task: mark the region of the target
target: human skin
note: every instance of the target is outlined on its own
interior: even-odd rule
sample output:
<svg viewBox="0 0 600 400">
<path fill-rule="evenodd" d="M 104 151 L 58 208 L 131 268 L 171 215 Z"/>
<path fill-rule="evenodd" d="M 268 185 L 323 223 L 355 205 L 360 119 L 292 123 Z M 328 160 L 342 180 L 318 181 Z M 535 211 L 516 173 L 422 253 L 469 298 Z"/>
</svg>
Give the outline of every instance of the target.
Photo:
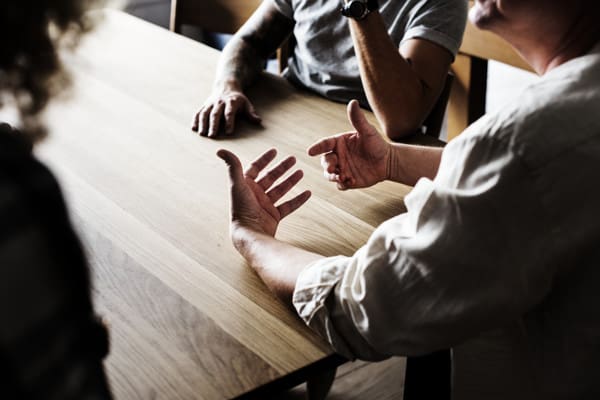
<svg viewBox="0 0 600 400">
<path fill-rule="evenodd" d="M 368 187 L 385 180 L 389 180 L 408 185 L 414 185 L 421 177 L 434 178 L 440 162 L 442 149 L 431 147 L 409 145 L 398 143 L 390 143 L 383 139 L 377 130 L 366 119 L 355 100 L 348 104 L 347 110 L 348 118 L 355 130 L 322 139 L 308 148 L 308 154 L 312 156 L 320 155 L 325 177 L 331 182 L 335 182 L 340 190 L 363 188 Z"/>
<path fill-rule="evenodd" d="M 383 133 L 391 139 L 397 139 L 417 131 L 433 107 L 443 88 L 453 56 L 447 49 L 426 40 L 418 39 L 407 40 L 398 49 L 389 36 L 381 15 L 376 10 L 362 20 L 348 19 L 355 50 L 358 60 L 361 78 L 367 99 L 380 124 Z"/>
<path fill-rule="evenodd" d="M 470 21 L 479 28 L 491 31 L 502 37 L 512 45 L 533 68 L 540 76 L 567 61 L 585 53 L 597 42 L 600 31 L 600 25 L 597 21 L 598 15 L 598 6 L 591 0 L 556 1 L 534 0 L 523 1 L 519 0 L 476 0 L 469 14 Z"/>
<path fill-rule="evenodd" d="M 261 118 L 250 101 L 244 93 L 245 89 L 254 82 L 261 72 L 266 60 L 284 41 L 291 33 L 293 29 L 293 22 L 280 13 L 270 1 L 264 1 L 252 16 L 233 37 L 225 47 L 220 57 L 212 93 L 195 115 L 192 124 L 192 130 L 197 132 L 201 135 L 213 138 L 223 131 L 229 135 L 234 133 L 235 128 L 236 116 L 243 115 L 254 123 L 261 124 Z M 221 121 L 225 123 L 221 128 Z"/>
<path fill-rule="evenodd" d="M 295 162 L 294 157 L 289 157 L 264 174 L 260 180 L 256 178 L 278 154 L 274 149 L 268 150 L 259 157 L 244 171 L 240 162 L 236 155 L 222 148 L 217 154 L 228 166 L 231 189 L 231 222 L 230 231 L 234 246 L 246 259 L 269 288 L 283 301 L 289 306 L 297 277 L 304 265 L 323 257 L 274 239 L 279 222 L 297 209 L 309 199 L 311 192 L 305 191 L 293 198 L 277 206 L 275 204 L 300 181 L 303 172 L 295 171 L 273 187 L 274 182 L 281 178 L 291 169 Z M 286 265 L 285 269 L 280 267 Z"/>
<path fill-rule="evenodd" d="M 536 70 L 539 74 L 543 74 L 568 61 L 584 54 L 600 40 L 599 12 L 593 2 L 586 0 L 578 0 L 549 2 L 540 0 L 478 0 L 470 14 L 471 21 L 480 27 L 494 31 L 512 44 Z M 368 186 L 386 179 L 413 185 L 419 177 L 435 178 L 441 157 L 441 150 L 405 145 L 385 146 L 376 130 L 366 122 L 356 104 L 350 103 L 349 108 L 349 118 L 356 130 L 323 139 L 309 148 L 309 155 L 325 154 L 322 160 L 325 176 L 342 190 Z M 235 218 L 232 211 L 231 236 L 236 247 L 265 282 L 281 299 L 289 304 L 298 274 L 312 261 L 318 260 L 321 256 L 279 241 L 255 226 Z M 242 209 L 250 203 L 236 201 L 232 191 L 232 210 Z M 545 32 L 548 36 L 540 36 L 538 32 Z"/>
<path fill-rule="evenodd" d="M 230 230 L 232 241 L 235 247 L 266 284 L 281 300 L 290 305 L 297 277 L 307 265 L 324 257 L 275 239 L 277 228 L 281 220 L 304 204 L 310 196 L 310 192 L 306 191 L 279 206 L 274 205 L 299 182 L 302 175 L 301 171 L 296 171 L 283 180 L 281 184 L 272 187 L 273 183 L 285 175 L 292 167 L 295 161 L 292 157 L 286 159 L 258 179 L 259 175 L 276 156 L 275 149 L 268 150 L 249 165 L 245 172 L 237 156 L 229 151 L 222 149 L 216 153 L 228 165 L 231 188 L 231 221 Z M 369 186 L 387 179 L 403 183 L 415 183 L 423 170 L 431 178 L 435 175 L 441 156 L 441 149 L 388 143 L 366 119 L 357 102 L 353 100 L 348 107 L 348 117 L 356 130 L 331 137 L 317 142 L 308 149 L 309 154 L 315 156 L 325 152 L 331 155 L 337 153 L 335 159 L 325 157 L 324 162 L 337 168 L 337 172 L 327 172 L 329 167 L 325 167 L 326 173 L 342 190 Z"/>
<path fill-rule="evenodd" d="M 452 58 L 449 51 L 427 40 L 417 39 L 408 40 L 399 48 L 391 41 L 379 12 L 374 12 L 362 21 L 348 20 L 359 65 L 360 76 L 369 103 L 380 122 L 383 131 L 389 138 L 396 139 L 416 132 L 432 108 L 442 90 Z M 281 14 L 271 2 L 265 1 L 223 49 L 218 66 L 212 93 L 194 116 L 191 128 L 203 136 L 214 138 L 223 133 L 229 135 L 234 134 L 237 117 L 242 116 L 257 124 L 261 122 L 261 118 L 244 92 L 259 76 L 268 57 L 276 51 L 293 31 L 294 22 Z"/>
</svg>

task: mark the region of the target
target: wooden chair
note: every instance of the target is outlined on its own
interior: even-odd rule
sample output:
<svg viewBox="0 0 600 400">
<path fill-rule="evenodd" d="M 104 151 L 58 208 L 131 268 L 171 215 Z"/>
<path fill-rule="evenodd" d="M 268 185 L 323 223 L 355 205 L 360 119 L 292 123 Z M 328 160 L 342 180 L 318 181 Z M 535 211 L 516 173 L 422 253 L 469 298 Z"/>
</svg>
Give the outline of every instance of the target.
<svg viewBox="0 0 600 400">
<path fill-rule="evenodd" d="M 234 34 L 250 17 L 260 4 L 262 0 L 171 0 L 170 30 L 177 33 L 182 33 L 182 25 L 188 25 L 198 27 L 204 31 L 230 34 Z M 279 71 L 281 74 L 287 65 L 287 60 L 293 49 L 294 42 L 291 36 L 281 47 L 277 52 L 277 57 L 279 64 Z"/>
<path fill-rule="evenodd" d="M 491 32 L 480 30 L 468 22 L 465 32 L 462 45 L 451 70 L 455 76 L 454 83 L 450 95 L 448 107 L 448 136 L 449 140 L 462 132 L 466 127 L 479 118 L 485 113 L 485 107 L 487 84 L 488 60 L 498 61 L 524 70 L 533 71 L 531 67 L 524 61 L 506 41 Z M 474 3 L 470 1 L 470 7 Z"/>
<path fill-rule="evenodd" d="M 260 4 L 262 0 L 171 0 L 171 9 L 170 28 L 172 32 L 181 33 L 182 25 L 191 25 L 199 27 L 207 31 L 233 34 L 241 27 L 252 14 Z"/>
<path fill-rule="evenodd" d="M 450 72 L 447 76 L 444 86 L 440 95 L 434 106 L 425 120 L 423 124 L 425 128 L 425 134 L 432 137 L 439 139 L 444 118 L 454 80 L 454 75 Z"/>
</svg>

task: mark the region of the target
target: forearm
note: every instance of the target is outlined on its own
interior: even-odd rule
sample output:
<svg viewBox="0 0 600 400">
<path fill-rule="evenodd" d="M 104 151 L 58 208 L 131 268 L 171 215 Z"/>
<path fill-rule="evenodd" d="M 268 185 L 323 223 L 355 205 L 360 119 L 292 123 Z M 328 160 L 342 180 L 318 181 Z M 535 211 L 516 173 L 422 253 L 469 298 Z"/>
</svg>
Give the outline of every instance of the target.
<svg viewBox="0 0 600 400">
<path fill-rule="evenodd" d="M 372 12 L 365 20 L 357 21 L 351 19 L 349 23 L 355 50 L 358 59 L 362 83 L 369 103 L 387 136 L 391 138 L 397 138 L 416 131 L 421 124 L 429 110 L 429 105 L 425 103 L 427 88 L 411 67 L 408 61 L 403 58 L 398 49 L 389 36 L 381 16 L 378 12 Z"/>
<path fill-rule="evenodd" d="M 272 292 L 278 296 L 285 304 L 290 306 L 297 279 L 301 271 L 309 264 L 324 257 L 278 240 L 268 235 L 259 233 L 253 230 L 243 227 L 233 227 L 234 245 Z"/>
<path fill-rule="evenodd" d="M 235 35 L 225 47 L 219 60 L 214 86 L 215 90 L 222 92 L 229 90 L 242 91 L 254 81 L 262 71 L 264 64 L 266 60 L 259 55 L 257 51 L 239 35 Z"/>
<path fill-rule="evenodd" d="M 414 186 L 419 179 L 425 177 L 433 180 L 435 177 L 439 168 L 443 149 L 435 147 L 417 146 L 398 143 L 399 144 L 391 144 L 387 165 L 387 179 L 408 185 Z"/>
<path fill-rule="evenodd" d="M 215 85 L 222 88 L 229 84 L 240 91 L 253 82 L 263 69 L 265 62 L 285 40 L 292 33 L 294 22 L 279 12 L 271 2 L 264 1 L 251 17 L 234 36 L 224 49 L 219 62 Z"/>
</svg>

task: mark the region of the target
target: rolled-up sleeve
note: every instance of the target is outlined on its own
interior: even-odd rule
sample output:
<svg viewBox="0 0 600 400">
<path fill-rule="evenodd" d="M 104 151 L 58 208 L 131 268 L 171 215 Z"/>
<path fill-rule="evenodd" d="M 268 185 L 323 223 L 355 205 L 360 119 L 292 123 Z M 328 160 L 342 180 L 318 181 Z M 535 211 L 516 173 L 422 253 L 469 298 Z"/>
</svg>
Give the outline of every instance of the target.
<svg viewBox="0 0 600 400">
<path fill-rule="evenodd" d="M 326 258 L 307 266 L 298 279 L 293 300 L 299 314 L 309 326 L 329 341 L 337 352 L 350 359 L 378 360 L 393 355 L 417 355 L 452 346 L 471 336 L 516 317 L 540 300 L 549 290 L 553 276 L 549 221 L 530 178 L 531 173 L 518 159 L 518 151 L 511 142 L 487 137 L 465 135 L 450 143 L 444 152 L 439 174 L 434 181 L 421 179 L 405 200 L 407 212 L 387 221 L 377 228 L 367 243 L 351 257 Z"/>
</svg>

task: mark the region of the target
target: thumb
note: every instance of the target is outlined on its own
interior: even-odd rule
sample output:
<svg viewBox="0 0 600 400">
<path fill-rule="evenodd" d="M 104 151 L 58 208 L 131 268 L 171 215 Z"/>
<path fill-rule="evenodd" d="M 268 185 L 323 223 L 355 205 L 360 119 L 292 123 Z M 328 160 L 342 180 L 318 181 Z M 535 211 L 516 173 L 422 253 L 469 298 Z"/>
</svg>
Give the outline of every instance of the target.
<svg viewBox="0 0 600 400">
<path fill-rule="evenodd" d="M 216 155 L 223 160 L 224 160 L 228 167 L 229 175 L 231 183 L 233 184 L 244 180 L 243 169 L 240 161 L 238 157 L 233 153 L 225 149 L 221 149 L 217 151 Z"/>
<path fill-rule="evenodd" d="M 246 115 L 248 116 L 252 123 L 253 122 L 259 124 L 262 122 L 262 118 L 257 114 L 255 109 L 251 102 L 248 99 L 245 104 Z"/>
<path fill-rule="evenodd" d="M 347 112 L 348 118 L 354 128 L 359 134 L 365 134 L 369 135 L 374 133 L 375 129 L 367 120 L 364 113 L 360 108 L 359 104 L 357 100 L 351 100 L 348 104 L 347 108 Z"/>
</svg>

